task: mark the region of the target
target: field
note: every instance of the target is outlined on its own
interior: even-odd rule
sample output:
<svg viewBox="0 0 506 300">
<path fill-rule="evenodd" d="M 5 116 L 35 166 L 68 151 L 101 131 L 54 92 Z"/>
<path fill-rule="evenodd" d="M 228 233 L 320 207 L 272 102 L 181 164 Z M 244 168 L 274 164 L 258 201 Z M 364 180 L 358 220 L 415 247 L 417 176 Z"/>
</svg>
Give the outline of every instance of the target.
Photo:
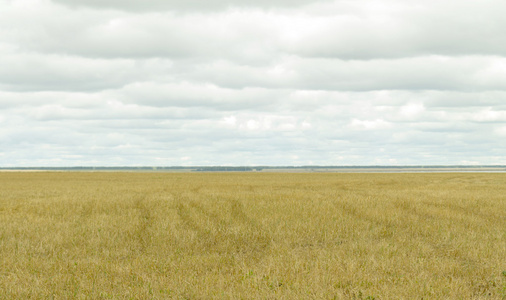
<svg viewBox="0 0 506 300">
<path fill-rule="evenodd" d="M 90 299 L 216 299 L 506 299 L 506 174 L 450 173 L 410 174 L 294 173 L 208 173 L 0 172 L 0 298 L 17 299 Z"/>
</svg>

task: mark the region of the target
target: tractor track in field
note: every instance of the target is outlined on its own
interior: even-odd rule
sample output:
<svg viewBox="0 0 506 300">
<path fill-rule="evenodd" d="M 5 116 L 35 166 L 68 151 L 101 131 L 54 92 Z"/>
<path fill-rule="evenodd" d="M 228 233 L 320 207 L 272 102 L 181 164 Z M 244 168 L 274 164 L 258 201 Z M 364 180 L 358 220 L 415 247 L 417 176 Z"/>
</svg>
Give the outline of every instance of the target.
<svg viewBox="0 0 506 300">
<path fill-rule="evenodd" d="M 225 207 L 222 208 L 223 214 L 216 213 L 208 209 L 201 203 L 186 197 L 179 197 L 180 201 L 176 206 L 177 213 L 181 222 L 181 226 L 192 232 L 196 235 L 192 242 L 192 246 L 195 251 L 199 251 L 211 253 L 242 255 L 257 259 L 261 259 L 266 253 L 271 245 L 271 237 L 252 219 L 245 214 L 243 204 L 236 200 L 232 200 L 226 201 Z"/>
</svg>

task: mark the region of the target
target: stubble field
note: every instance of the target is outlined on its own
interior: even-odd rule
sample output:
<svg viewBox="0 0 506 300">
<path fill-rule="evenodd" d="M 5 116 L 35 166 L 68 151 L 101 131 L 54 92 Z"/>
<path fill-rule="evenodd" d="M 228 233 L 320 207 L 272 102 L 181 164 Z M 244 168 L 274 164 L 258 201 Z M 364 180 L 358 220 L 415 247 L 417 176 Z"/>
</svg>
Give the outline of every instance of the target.
<svg viewBox="0 0 506 300">
<path fill-rule="evenodd" d="M 445 174 L 235 173 L 105 173 L 38 172 L 34 173 L 0 173 L 0 298 L 35 299 L 47 298 L 108 299 L 359 299 L 506 299 L 506 174 L 450 173 Z"/>
</svg>

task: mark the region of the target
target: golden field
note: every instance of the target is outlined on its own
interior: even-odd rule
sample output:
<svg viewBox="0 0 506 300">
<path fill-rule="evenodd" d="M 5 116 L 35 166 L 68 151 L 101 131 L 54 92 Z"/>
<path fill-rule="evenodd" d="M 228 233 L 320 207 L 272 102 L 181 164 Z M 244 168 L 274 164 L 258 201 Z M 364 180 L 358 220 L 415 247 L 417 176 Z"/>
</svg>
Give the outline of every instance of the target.
<svg viewBox="0 0 506 300">
<path fill-rule="evenodd" d="M 0 299 L 334 299 L 506 299 L 506 174 L 458 173 L 390 174 L 295 173 L 136 173 L 0 172 Z"/>
</svg>

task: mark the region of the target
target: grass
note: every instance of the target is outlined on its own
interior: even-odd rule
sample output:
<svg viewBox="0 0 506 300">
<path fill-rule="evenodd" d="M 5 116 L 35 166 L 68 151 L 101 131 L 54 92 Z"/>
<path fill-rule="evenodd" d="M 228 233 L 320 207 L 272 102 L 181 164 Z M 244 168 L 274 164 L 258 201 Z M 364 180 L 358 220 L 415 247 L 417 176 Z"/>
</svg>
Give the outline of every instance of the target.
<svg viewBox="0 0 506 300">
<path fill-rule="evenodd" d="M 451 173 L 447 174 L 230 173 L 95 173 L 37 172 L 33 173 L 0 173 L 0 298 L 33 299 L 49 298 L 104 299 L 293 299 L 297 298 L 332 299 L 506 299 L 506 174 Z"/>
</svg>

